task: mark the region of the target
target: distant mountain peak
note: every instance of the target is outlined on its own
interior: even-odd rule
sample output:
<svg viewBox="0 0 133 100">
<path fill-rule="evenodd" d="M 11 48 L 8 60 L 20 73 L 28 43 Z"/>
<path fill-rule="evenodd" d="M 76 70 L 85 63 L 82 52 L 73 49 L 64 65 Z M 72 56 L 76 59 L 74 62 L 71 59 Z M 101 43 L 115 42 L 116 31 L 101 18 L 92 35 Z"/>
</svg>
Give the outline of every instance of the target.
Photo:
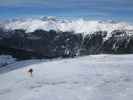
<svg viewBox="0 0 133 100">
<path fill-rule="evenodd" d="M 2 22 L 0 22 L 0 26 L 3 27 L 8 30 L 21 29 L 27 30 L 25 31 L 28 32 L 32 32 L 38 29 L 47 30 L 45 31 L 53 30 L 57 31 L 59 30 L 64 32 L 67 31 L 72 31 L 76 33 L 87 33 L 85 34 L 91 33 L 97 31 L 108 31 L 106 32 L 110 33 L 114 30 L 133 30 L 133 25 L 130 24 L 125 22 L 119 22 L 110 20 L 106 21 L 90 20 L 86 20 L 81 18 L 79 19 L 69 20 L 71 19 L 59 18 L 50 16 L 48 17 L 32 18 L 13 19 L 9 21 L 5 21 L 4 23 Z"/>
</svg>

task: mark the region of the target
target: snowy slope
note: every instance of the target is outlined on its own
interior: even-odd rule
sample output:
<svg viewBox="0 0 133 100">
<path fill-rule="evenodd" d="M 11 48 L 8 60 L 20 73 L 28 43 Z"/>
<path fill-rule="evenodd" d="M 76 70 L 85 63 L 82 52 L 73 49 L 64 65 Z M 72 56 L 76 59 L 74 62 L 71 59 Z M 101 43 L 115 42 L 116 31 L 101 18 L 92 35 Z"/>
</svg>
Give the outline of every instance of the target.
<svg viewBox="0 0 133 100">
<path fill-rule="evenodd" d="M 22 66 L 24 67 L 4 74 L 0 74 L 0 100 L 132 100 L 133 96 L 133 72 L 132 74 L 133 69 L 132 64 L 133 66 L 132 58 L 133 60 L 133 55 L 92 55 L 94 56 L 89 56 L 71 59 L 69 59 L 50 61 L 44 62 L 36 60 L 36 65 L 31 63 L 35 62 L 35 61 L 31 61 L 29 62 L 31 65 L 24 66 L 24 61 L 20 62 L 16 64 L 10 65 L 10 67 L 18 66 Z M 34 70 L 33 77 L 29 77 L 27 73 L 26 72 L 29 68 L 33 68 Z"/>
<path fill-rule="evenodd" d="M 10 30 L 19 29 L 23 29 L 27 31 L 28 32 L 32 32 L 38 29 L 42 29 L 47 31 L 52 30 L 61 31 L 65 32 L 63 31 L 74 31 L 76 33 L 84 33 L 86 34 L 97 31 L 106 31 L 110 33 L 111 32 L 114 30 L 133 30 L 133 25 L 130 24 L 125 22 L 121 22 L 107 21 L 101 21 L 91 20 L 77 19 L 73 19 L 73 20 L 61 18 L 49 17 L 44 17 L 42 18 L 38 18 L 34 19 L 30 18 L 24 19 L 19 19 L 8 21 L 6 21 L 5 25 L 4 23 L 4 28 L 7 29 L 12 29 Z"/>
<path fill-rule="evenodd" d="M 9 55 L 0 55 L 0 68 L 5 66 L 9 64 L 15 63 L 16 61 L 16 59 Z"/>
</svg>

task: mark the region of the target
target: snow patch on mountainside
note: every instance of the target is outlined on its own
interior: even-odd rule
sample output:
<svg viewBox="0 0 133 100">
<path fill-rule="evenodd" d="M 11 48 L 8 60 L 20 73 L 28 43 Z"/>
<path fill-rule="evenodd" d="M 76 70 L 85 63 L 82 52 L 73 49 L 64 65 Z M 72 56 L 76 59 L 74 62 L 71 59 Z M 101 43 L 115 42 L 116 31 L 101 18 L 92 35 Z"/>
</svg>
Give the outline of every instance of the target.
<svg viewBox="0 0 133 100">
<path fill-rule="evenodd" d="M 25 65 L 25 61 L 22 61 L 12 65 L 10 65 L 10 67 L 19 66 L 26 66 L 24 67 L 4 74 L 0 74 L 0 100 L 132 100 L 133 96 L 133 72 L 132 74 L 133 69 L 132 64 L 133 66 L 132 58 L 133 60 L 133 55 L 92 55 L 94 56 L 78 57 L 80 58 L 69 59 L 50 61 L 46 62 L 36 61 L 35 65 L 35 60 L 28 62 L 31 64 L 29 65 Z M 28 68 L 33 68 L 34 72 L 33 73 L 33 77 L 30 77 L 27 72 Z"/>
<path fill-rule="evenodd" d="M 42 17 L 44 18 L 32 19 L 27 19 L 29 18 L 20 20 L 19 19 L 11 21 L 6 22 L 6 24 L 4 26 L 5 29 L 12 29 L 10 30 L 19 29 L 23 29 L 27 31 L 25 32 L 32 32 L 38 29 L 42 29 L 47 31 L 51 30 L 60 31 L 74 31 L 76 33 L 83 33 L 87 34 L 97 31 L 106 31 L 110 33 L 111 32 L 114 30 L 133 30 L 133 25 L 130 24 L 125 22 L 121 22 L 105 21 L 95 21 L 91 20 L 77 19 L 73 20 L 65 19 L 50 17 Z"/>
</svg>

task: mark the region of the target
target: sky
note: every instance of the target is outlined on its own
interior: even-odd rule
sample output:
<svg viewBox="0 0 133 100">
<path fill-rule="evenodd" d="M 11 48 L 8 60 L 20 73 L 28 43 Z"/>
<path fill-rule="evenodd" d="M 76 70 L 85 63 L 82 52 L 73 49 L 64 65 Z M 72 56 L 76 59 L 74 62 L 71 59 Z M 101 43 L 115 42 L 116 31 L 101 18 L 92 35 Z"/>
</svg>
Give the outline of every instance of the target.
<svg viewBox="0 0 133 100">
<path fill-rule="evenodd" d="M 61 17 L 78 18 L 83 18 L 101 20 L 117 20 L 128 21 L 133 22 L 133 0 L 0 0 L 0 18 L 3 19 L 9 18 L 24 17 L 29 17 L 48 16 L 54 16 Z"/>
</svg>

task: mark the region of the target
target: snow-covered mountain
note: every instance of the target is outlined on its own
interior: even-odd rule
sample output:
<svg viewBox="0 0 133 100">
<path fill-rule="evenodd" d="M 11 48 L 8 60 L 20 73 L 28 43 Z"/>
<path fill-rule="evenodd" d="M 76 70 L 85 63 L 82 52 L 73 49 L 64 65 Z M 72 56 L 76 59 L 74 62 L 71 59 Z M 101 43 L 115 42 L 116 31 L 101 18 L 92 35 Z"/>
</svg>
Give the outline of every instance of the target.
<svg viewBox="0 0 133 100">
<path fill-rule="evenodd" d="M 133 66 L 132 68 L 133 63 L 132 58 L 133 60 L 133 55 L 92 55 L 94 56 L 89 56 L 72 59 L 57 60 L 44 62 L 46 61 L 44 60 L 32 60 L 22 61 L 6 66 L 7 68 L 3 69 L 4 71 L 7 70 L 7 72 L 3 74 L 0 73 L 0 100 L 132 100 L 133 98 Z M 27 72 L 31 67 L 34 71 L 33 72 L 33 77 L 30 77 Z M 15 70 L 10 71 L 13 67 L 20 68 Z"/>
<path fill-rule="evenodd" d="M 51 17 L 41 17 L 43 18 L 38 18 L 34 19 L 30 18 L 20 19 L 15 19 L 7 21 L 4 26 L 5 29 L 12 29 L 10 30 L 19 29 L 23 29 L 27 31 L 25 32 L 33 32 L 38 29 L 42 29 L 46 31 L 52 30 L 59 31 L 64 31 L 62 32 L 68 31 L 72 31 L 76 33 L 86 33 L 86 34 L 97 31 L 108 31 L 109 33 L 113 31 L 114 30 L 133 30 L 133 25 L 130 24 L 125 22 L 106 21 L 99 21 L 91 20 L 77 19 L 73 19 L 73 20 L 61 18 Z"/>
<path fill-rule="evenodd" d="M 125 22 L 105 21 L 93 21 L 81 19 L 69 19 L 50 17 L 42 17 L 40 18 L 32 18 L 16 19 L 4 21 L 1 21 L 0 26 L 0 53 L 4 53 L 13 55 L 17 56 L 17 57 L 21 55 L 21 58 L 24 54 L 25 55 L 27 59 L 27 56 L 33 57 L 33 55 L 41 57 L 51 58 L 58 57 L 71 57 L 83 55 L 94 54 L 105 53 L 114 54 L 114 53 L 118 54 L 133 53 L 133 25 Z"/>
</svg>

